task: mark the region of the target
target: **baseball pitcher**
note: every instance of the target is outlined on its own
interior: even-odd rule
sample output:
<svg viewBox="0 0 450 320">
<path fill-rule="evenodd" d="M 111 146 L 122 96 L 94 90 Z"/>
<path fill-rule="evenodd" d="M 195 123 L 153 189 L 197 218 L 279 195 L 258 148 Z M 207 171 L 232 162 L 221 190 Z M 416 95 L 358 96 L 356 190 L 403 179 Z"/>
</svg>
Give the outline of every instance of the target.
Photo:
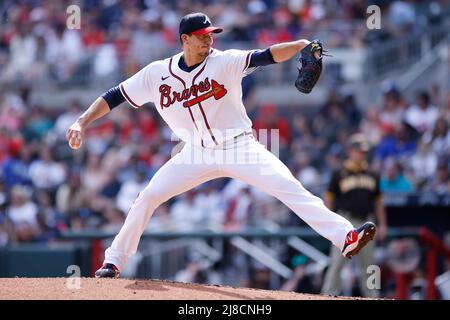
<svg viewBox="0 0 450 320">
<path fill-rule="evenodd" d="M 160 168 L 134 202 L 128 213 L 124 224 L 105 254 L 104 264 L 96 273 L 96 277 L 118 277 L 125 266 L 129 257 L 136 252 L 140 238 L 154 211 L 159 205 L 173 197 L 209 180 L 222 177 L 236 178 L 257 187 L 280 200 L 316 231 L 341 250 L 344 257 L 350 258 L 357 253 L 374 237 L 376 228 L 373 223 L 368 222 L 357 228 L 344 218 L 328 209 L 320 199 L 307 191 L 282 162 L 255 139 L 252 133 L 252 123 L 242 102 L 241 80 L 258 67 L 287 61 L 301 51 L 302 66 L 295 84 L 298 91 L 309 93 L 317 81 L 322 70 L 322 46 L 320 41 L 301 40 L 276 44 L 264 50 L 229 50 L 223 51 L 213 48 L 213 34 L 222 32 L 221 28 L 213 26 L 209 18 L 204 13 L 191 13 L 182 18 L 179 29 L 182 52 L 163 60 L 152 62 L 133 76 L 108 91 L 96 100 L 67 131 L 67 139 L 71 148 L 76 149 L 81 146 L 85 130 L 91 122 L 105 115 L 112 109 L 126 100 L 135 109 L 151 101 L 160 115 L 177 136 L 185 142 L 183 149 Z"/>
</svg>

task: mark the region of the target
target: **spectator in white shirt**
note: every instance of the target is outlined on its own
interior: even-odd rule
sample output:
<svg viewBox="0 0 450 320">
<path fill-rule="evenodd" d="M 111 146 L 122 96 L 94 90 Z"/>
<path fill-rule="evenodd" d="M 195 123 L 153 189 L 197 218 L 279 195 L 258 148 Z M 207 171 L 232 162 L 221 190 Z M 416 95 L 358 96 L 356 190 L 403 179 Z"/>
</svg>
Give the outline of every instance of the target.
<svg viewBox="0 0 450 320">
<path fill-rule="evenodd" d="M 18 241 L 32 241 L 39 233 L 38 223 L 37 220 L 38 208 L 35 203 L 31 201 L 31 191 L 28 187 L 17 185 L 11 189 L 11 203 L 7 210 L 7 214 L 13 225 L 16 235 Z"/>
<path fill-rule="evenodd" d="M 64 166 L 60 163 L 56 162 L 53 158 L 52 152 L 49 147 L 44 146 L 40 153 L 40 159 L 33 161 L 30 166 L 30 176 L 34 186 L 38 188 L 49 190 L 49 191 L 56 190 L 57 187 L 65 181 L 66 177 L 66 172 Z"/>
<path fill-rule="evenodd" d="M 17 32 L 12 39 L 9 50 L 10 52 L 10 57 L 9 64 L 7 65 L 3 74 L 0 73 L 0 83 L 2 79 L 7 82 L 19 78 L 26 76 L 28 71 L 32 68 L 36 60 L 37 44 L 36 37 L 29 31 L 30 27 L 29 23 L 24 25 L 20 25 Z"/>
<path fill-rule="evenodd" d="M 196 229 L 200 229 L 203 227 L 201 223 L 203 219 L 203 211 L 201 207 L 195 202 L 195 190 L 190 190 L 184 194 L 175 202 L 171 208 L 170 213 L 172 220 L 174 223 L 177 230 L 182 231 L 186 231 Z"/>
<path fill-rule="evenodd" d="M 429 178 L 435 174 L 437 166 L 438 161 L 438 157 L 435 153 L 431 151 L 430 145 L 422 141 L 421 141 L 418 146 L 416 153 L 412 156 L 408 162 L 410 166 L 414 173 L 415 183 L 420 186 Z"/>
<path fill-rule="evenodd" d="M 116 205 L 122 212 L 127 213 L 136 198 L 141 191 L 147 186 L 148 182 L 146 179 L 146 173 L 145 169 L 140 169 L 136 174 L 134 179 L 126 181 L 121 187 L 117 196 L 117 200 Z"/>
<path fill-rule="evenodd" d="M 416 95 L 416 104 L 410 106 L 407 110 L 405 114 L 405 118 L 406 122 L 416 129 L 418 132 L 423 133 L 433 128 L 436 121 L 439 113 L 437 108 L 430 103 L 430 95 L 424 91 L 420 92 Z"/>
<path fill-rule="evenodd" d="M 214 187 L 213 183 L 209 182 L 203 186 L 203 192 L 199 193 L 195 198 L 195 202 L 201 209 L 205 227 L 208 227 L 216 229 L 222 229 L 225 216 L 225 208 L 221 193 Z"/>
<path fill-rule="evenodd" d="M 449 125 L 444 118 L 438 118 L 433 128 L 425 133 L 423 137 L 424 142 L 431 144 L 431 150 L 439 156 L 445 157 L 450 155 L 450 134 Z"/>
<path fill-rule="evenodd" d="M 83 57 L 84 52 L 82 40 L 80 34 L 77 30 L 70 30 L 66 28 L 65 24 L 61 23 L 56 26 L 55 32 L 48 35 L 47 38 L 47 43 L 46 60 L 52 68 L 52 73 L 59 80 L 64 81 L 69 79 L 76 70 Z"/>
</svg>

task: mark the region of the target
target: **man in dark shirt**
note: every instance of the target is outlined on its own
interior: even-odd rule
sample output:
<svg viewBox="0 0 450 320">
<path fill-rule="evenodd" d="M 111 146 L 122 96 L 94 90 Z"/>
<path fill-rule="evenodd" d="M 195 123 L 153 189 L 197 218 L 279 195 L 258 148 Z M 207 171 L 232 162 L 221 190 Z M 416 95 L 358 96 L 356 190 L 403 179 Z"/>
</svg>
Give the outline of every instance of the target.
<svg viewBox="0 0 450 320">
<path fill-rule="evenodd" d="M 369 219 L 375 214 L 378 221 L 378 235 L 380 240 L 384 239 L 386 235 L 387 225 L 386 216 L 381 193 L 379 187 L 379 176 L 369 171 L 367 159 L 367 153 L 370 147 L 364 137 L 358 134 L 352 137 L 348 149 L 348 158 L 341 169 L 334 172 L 328 187 L 324 200 L 328 208 L 340 214 L 356 225 Z M 332 249 L 331 251 L 330 264 L 325 277 L 322 289 L 322 294 L 337 295 L 341 294 L 341 271 L 347 261 L 339 252 Z M 377 297 L 378 291 L 373 289 L 369 289 L 367 285 L 368 272 L 367 268 L 373 264 L 374 247 L 374 243 L 371 243 L 362 251 L 358 257 L 360 288 L 362 295 L 370 297 Z"/>
</svg>

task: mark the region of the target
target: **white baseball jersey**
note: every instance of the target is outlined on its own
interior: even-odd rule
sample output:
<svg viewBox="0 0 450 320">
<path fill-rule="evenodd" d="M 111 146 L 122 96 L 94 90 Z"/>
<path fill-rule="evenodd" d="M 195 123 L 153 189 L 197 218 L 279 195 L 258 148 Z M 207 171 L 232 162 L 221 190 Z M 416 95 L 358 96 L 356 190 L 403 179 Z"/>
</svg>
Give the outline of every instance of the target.
<svg viewBox="0 0 450 320">
<path fill-rule="evenodd" d="M 184 52 L 182 52 L 170 58 L 151 63 L 133 76 L 120 84 L 120 89 L 123 95 L 130 104 L 137 108 L 148 102 L 154 103 L 159 113 L 168 125 L 181 140 L 205 147 L 220 145 L 225 141 L 245 131 L 251 131 L 252 123 L 247 114 L 242 101 L 241 79 L 250 72 L 249 68 L 250 56 L 253 51 L 235 50 L 229 50 L 223 51 L 212 48 L 209 56 L 191 72 L 187 72 L 180 69 L 178 63 Z"/>
</svg>

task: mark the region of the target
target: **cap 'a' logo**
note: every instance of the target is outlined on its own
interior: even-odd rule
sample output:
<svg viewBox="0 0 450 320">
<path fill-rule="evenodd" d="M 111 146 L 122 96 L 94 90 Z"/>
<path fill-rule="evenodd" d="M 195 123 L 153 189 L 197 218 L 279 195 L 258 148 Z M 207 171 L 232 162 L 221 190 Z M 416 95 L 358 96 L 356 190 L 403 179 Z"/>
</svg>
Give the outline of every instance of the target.
<svg viewBox="0 0 450 320">
<path fill-rule="evenodd" d="M 204 19 L 203 24 L 211 24 L 211 22 L 208 16 L 205 16 L 205 21 Z"/>
</svg>

